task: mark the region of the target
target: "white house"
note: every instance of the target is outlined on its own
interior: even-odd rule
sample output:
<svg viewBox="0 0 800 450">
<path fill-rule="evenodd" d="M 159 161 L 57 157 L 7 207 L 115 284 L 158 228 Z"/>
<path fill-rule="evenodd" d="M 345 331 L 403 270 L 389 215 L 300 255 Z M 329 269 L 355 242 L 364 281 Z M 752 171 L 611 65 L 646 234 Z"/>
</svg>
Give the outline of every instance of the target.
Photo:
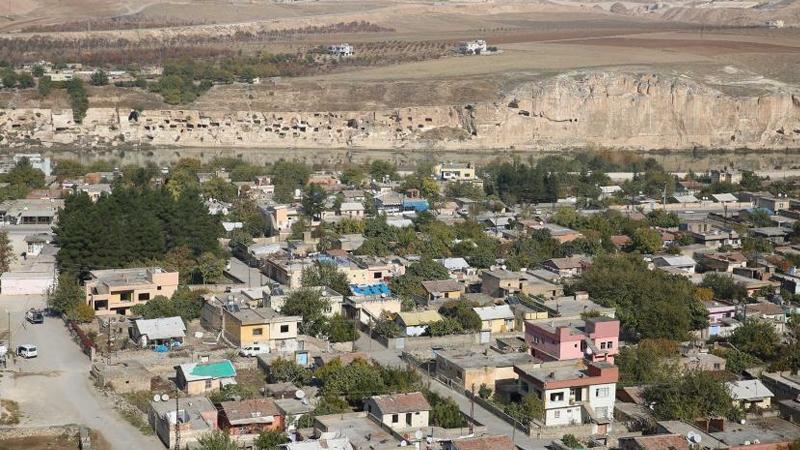
<svg viewBox="0 0 800 450">
<path fill-rule="evenodd" d="M 329 54 L 334 56 L 341 57 L 348 57 L 354 55 L 354 49 L 352 45 L 348 43 L 342 43 L 340 44 L 329 45 L 327 50 Z"/>
<path fill-rule="evenodd" d="M 771 400 L 774 395 L 758 378 L 751 380 L 739 380 L 726 383 L 726 386 L 735 405 L 740 407 L 746 410 L 751 409 L 768 409 L 771 404 Z"/>
<path fill-rule="evenodd" d="M 547 427 L 586 423 L 593 423 L 593 434 L 604 434 L 610 431 L 615 403 L 615 392 L 619 374 L 617 367 L 607 362 L 596 362 L 584 363 L 574 360 L 568 360 L 515 366 L 514 371 L 519 375 L 521 395 L 533 394 L 543 400 L 545 411 L 544 423 Z"/>
<path fill-rule="evenodd" d="M 429 415 L 431 408 L 423 394 L 419 392 L 406 393 L 371 396 L 365 403 L 364 408 L 366 412 L 385 425 L 396 431 L 400 431 L 429 427 Z"/>
<path fill-rule="evenodd" d="M 458 44 L 458 52 L 464 54 L 478 54 L 483 53 L 487 51 L 487 44 L 485 40 L 479 40 L 463 41 Z"/>
</svg>

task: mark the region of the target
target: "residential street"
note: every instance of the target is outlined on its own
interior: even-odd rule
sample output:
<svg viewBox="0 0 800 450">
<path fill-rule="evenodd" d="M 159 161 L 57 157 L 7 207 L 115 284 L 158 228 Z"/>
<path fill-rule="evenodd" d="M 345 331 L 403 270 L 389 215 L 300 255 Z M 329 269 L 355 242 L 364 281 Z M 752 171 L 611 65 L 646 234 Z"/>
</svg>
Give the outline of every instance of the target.
<svg viewBox="0 0 800 450">
<path fill-rule="evenodd" d="M 162 449 L 163 445 L 154 436 L 145 436 L 118 415 L 111 402 L 94 388 L 89 377 L 90 361 L 71 339 L 67 330 L 60 319 L 47 317 L 44 324 L 34 325 L 27 323 L 24 318 L 25 311 L 31 307 L 44 307 L 44 299 L 40 297 L 0 296 L 0 329 L 7 330 L 7 310 L 11 310 L 12 336 L 12 345 L 35 344 L 39 350 L 39 357 L 31 360 L 17 359 L 15 363 L 9 365 L 0 382 L 1 397 L 17 401 L 20 405 L 21 415 L 20 426 L 38 426 L 72 424 L 81 424 L 100 432 L 116 449 Z"/>
<path fill-rule="evenodd" d="M 511 425 L 476 403 L 474 407 L 474 417 L 480 423 L 486 425 L 490 434 L 504 434 L 513 437 L 516 445 L 521 448 L 527 450 L 544 449 L 548 445 L 552 443 L 552 439 L 539 439 L 528 437 L 517 429 L 516 433 Z M 400 357 L 400 351 L 386 349 L 378 342 L 362 332 L 356 342 L 356 350 L 367 352 L 371 357 L 381 364 L 397 366 L 406 364 Z M 430 383 L 430 389 L 440 395 L 451 398 L 456 402 L 463 413 L 469 415 L 472 403 L 468 397 L 461 393 L 449 388 L 433 378 L 429 378 L 423 371 L 418 371 L 425 383 Z"/>
</svg>

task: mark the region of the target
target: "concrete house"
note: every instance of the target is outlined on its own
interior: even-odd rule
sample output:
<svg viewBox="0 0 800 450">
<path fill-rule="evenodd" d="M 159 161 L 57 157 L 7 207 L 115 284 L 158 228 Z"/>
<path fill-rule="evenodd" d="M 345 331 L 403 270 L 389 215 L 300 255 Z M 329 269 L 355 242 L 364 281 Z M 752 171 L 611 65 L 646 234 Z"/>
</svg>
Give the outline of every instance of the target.
<svg viewBox="0 0 800 450">
<path fill-rule="evenodd" d="M 493 271 L 486 271 L 481 274 L 481 292 L 490 296 L 498 298 L 503 297 L 515 293 L 521 293 L 532 296 L 542 296 L 546 298 L 553 298 L 563 295 L 563 287 L 549 282 L 525 272 L 513 272 L 506 270 L 495 270 Z"/>
<path fill-rule="evenodd" d="M 620 320 L 606 317 L 587 318 L 583 321 L 556 321 L 525 322 L 525 340 L 531 348 L 531 353 L 534 357 L 547 361 L 570 360 L 584 358 L 593 361 L 608 361 L 613 363 L 614 357 L 619 351 Z"/>
<path fill-rule="evenodd" d="M 225 401 L 220 403 L 219 416 L 219 427 L 238 439 L 245 437 L 254 438 L 263 431 L 284 431 L 284 417 L 274 400 L 270 398 L 255 398 L 250 400 L 232 401 Z"/>
<path fill-rule="evenodd" d="M 395 431 L 403 431 L 421 428 L 429 426 L 429 415 L 431 408 L 423 394 L 419 392 L 392 394 L 373 396 L 366 400 L 364 407 L 365 411 L 381 423 Z"/>
<path fill-rule="evenodd" d="M 199 395 L 211 392 L 219 389 L 223 386 L 229 384 L 235 384 L 236 371 L 232 363 L 228 360 L 221 360 L 221 361 L 202 363 L 187 363 L 177 366 L 176 377 L 176 384 L 185 392 L 190 395 Z"/>
<path fill-rule="evenodd" d="M 424 289 L 427 294 L 427 298 L 429 302 L 441 300 L 459 299 L 464 292 L 464 285 L 457 280 L 449 279 L 447 280 L 436 280 L 422 281 L 421 283 Z"/>
<path fill-rule="evenodd" d="M 177 289 L 179 281 L 179 272 L 168 272 L 159 267 L 143 268 L 100 270 L 90 272 L 91 278 L 85 282 L 86 303 L 99 315 L 114 314 L 127 315 L 133 306 L 144 303 L 157 296 L 171 297 Z"/>
<path fill-rule="evenodd" d="M 554 258 L 544 261 L 542 265 L 545 269 L 557 274 L 562 277 L 568 278 L 578 276 L 588 267 L 589 261 L 585 258 L 574 256 L 572 257 L 558 258 Z"/>
<path fill-rule="evenodd" d="M 152 319 L 143 319 L 135 320 L 129 329 L 129 333 L 132 340 L 142 347 L 146 348 L 157 345 L 170 345 L 174 343 L 182 343 L 185 337 L 186 326 L 180 316 L 173 317 Z"/>
<path fill-rule="evenodd" d="M 493 333 L 501 333 L 514 331 L 515 327 L 515 317 L 514 313 L 509 305 L 494 305 L 496 306 L 476 307 L 472 308 L 480 318 L 482 323 L 481 331 L 489 331 Z"/>
<path fill-rule="evenodd" d="M 228 308 L 222 307 L 225 337 L 232 343 L 241 347 L 256 344 L 266 345 L 271 351 L 286 352 L 296 351 L 299 324 L 303 321 L 301 316 L 283 316 L 269 308 Z"/>
<path fill-rule="evenodd" d="M 443 320 L 442 316 L 437 311 L 427 310 L 428 311 L 408 312 L 401 312 L 395 315 L 395 321 L 402 329 L 405 336 L 422 336 L 428 329 L 429 324 Z"/>
<path fill-rule="evenodd" d="M 218 411 L 206 396 L 193 396 L 177 399 L 177 409 L 175 400 L 151 402 L 148 414 L 149 424 L 163 444 L 169 448 L 175 448 L 175 442 L 176 422 L 180 429 L 181 445 L 189 447 L 196 445 L 199 437 L 218 429 Z"/>
<path fill-rule="evenodd" d="M 543 400 L 545 411 L 544 424 L 549 427 L 574 424 L 593 423 L 593 434 L 606 434 L 610 429 L 614 410 L 616 385 L 619 377 L 618 367 L 606 362 L 589 362 L 584 365 L 576 365 L 576 360 L 548 362 L 538 365 L 516 366 L 515 370 L 519 375 L 521 395 L 532 393 Z"/>
<path fill-rule="evenodd" d="M 436 374 L 455 382 L 463 389 L 468 390 L 474 385 L 476 389 L 484 384 L 496 392 L 498 385 L 516 383 L 518 376 L 514 370 L 514 366 L 535 363 L 539 361 L 527 353 L 511 353 L 503 354 L 494 352 L 480 353 L 468 351 L 464 352 L 455 350 L 441 350 L 435 352 L 436 358 Z"/>
</svg>

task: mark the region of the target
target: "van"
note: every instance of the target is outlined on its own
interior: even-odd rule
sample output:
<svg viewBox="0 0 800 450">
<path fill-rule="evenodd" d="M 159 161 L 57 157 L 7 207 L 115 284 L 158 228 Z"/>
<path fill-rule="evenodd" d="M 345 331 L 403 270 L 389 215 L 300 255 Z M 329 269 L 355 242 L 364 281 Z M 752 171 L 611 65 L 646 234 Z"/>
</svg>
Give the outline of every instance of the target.
<svg viewBox="0 0 800 450">
<path fill-rule="evenodd" d="M 38 355 L 38 348 L 34 345 L 21 345 L 17 347 L 17 356 L 27 359 L 32 358 L 36 358 Z"/>
<path fill-rule="evenodd" d="M 254 344 L 247 346 L 241 348 L 239 354 L 246 357 L 254 357 L 260 354 L 265 354 L 269 353 L 269 349 L 267 346 Z"/>
</svg>

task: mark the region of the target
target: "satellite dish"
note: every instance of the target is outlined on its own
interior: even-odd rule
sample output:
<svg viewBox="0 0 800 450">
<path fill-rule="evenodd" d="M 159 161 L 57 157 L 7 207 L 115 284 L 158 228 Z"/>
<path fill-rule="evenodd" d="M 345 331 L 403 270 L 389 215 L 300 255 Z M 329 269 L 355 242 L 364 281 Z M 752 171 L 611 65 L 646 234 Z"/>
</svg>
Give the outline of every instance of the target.
<svg viewBox="0 0 800 450">
<path fill-rule="evenodd" d="M 159 394 L 155 394 L 153 397 L 153 401 L 156 402 L 160 401 L 160 396 Z"/>
<path fill-rule="evenodd" d="M 687 440 L 691 443 L 695 444 L 699 444 L 701 442 L 702 438 L 699 434 L 693 431 L 690 431 L 687 435 Z"/>
<path fill-rule="evenodd" d="M 297 399 L 301 399 L 305 398 L 305 394 L 306 395 L 304 391 L 299 389 L 295 392 L 295 396 Z"/>
<path fill-rule="evenodd" d="M 417 440 L 421 440 L 423 436 L 423 434 L 421 430 L 417 430 L 416 432 L 415 430 L 415 439 Z"/>
<path fill-rule="evenodd" d="M 169 395 L 165 393 L 161 395 L 161 400 L 166 402 L 167 401 L 170 399 Z"/>
<path fill-rule="evenodd" d="M 405 440 L 403 440 L 402 442 L 401 440 L 400 446 L 403 447 L 407 446 L 408 444 L 409 443 Z"/>
</svg>

